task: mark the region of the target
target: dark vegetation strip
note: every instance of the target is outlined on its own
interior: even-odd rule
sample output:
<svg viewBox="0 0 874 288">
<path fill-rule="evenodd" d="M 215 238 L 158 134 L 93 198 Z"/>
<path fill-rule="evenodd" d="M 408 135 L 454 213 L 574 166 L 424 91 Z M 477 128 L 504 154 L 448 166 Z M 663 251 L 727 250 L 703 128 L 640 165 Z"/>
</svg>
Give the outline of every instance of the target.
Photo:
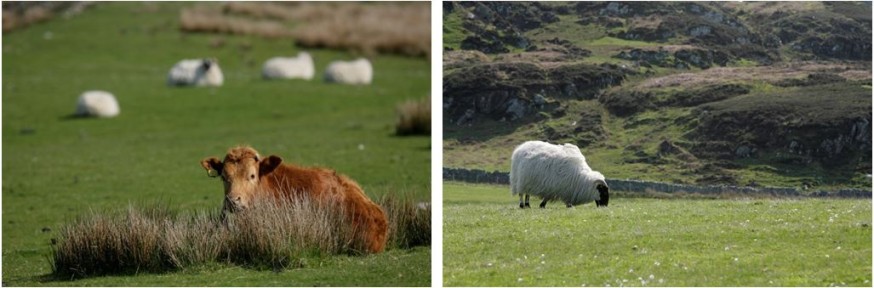
<svg viewBox="0 0 874 288">
<path fill-rule="evenodd" d="M 648 194 L 667 193 L 715 195 L 742 195 L 759 196 L 782 197 L 826 197 L 849 198 L 872 198 L 872 191 L 856 189 L 842 189 L 834 191 L 804 191 L 790 187 L 753 187 L 724 185 L 720 186 L 701 186 L 632 180 L 612 179 L 607 178 L 611 191 L 618 191 Z M 497 171 L 489 172 L 477 169 L 451 168 L 443 168 L 443 180 L 476 183 L 499 184 L 509 184 L 509 173 Z"/>
</svg>

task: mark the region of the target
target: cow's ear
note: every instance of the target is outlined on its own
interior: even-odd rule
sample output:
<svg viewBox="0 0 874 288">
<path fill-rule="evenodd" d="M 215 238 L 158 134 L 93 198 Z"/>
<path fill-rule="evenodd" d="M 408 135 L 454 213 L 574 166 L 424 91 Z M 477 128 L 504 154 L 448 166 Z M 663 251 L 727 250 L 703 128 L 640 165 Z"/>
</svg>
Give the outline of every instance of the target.
<svg viewBox="0 0 874 288">
<path fill-rule="evenodd" d="M 220 176 L 223 169 L 223 164 L 218 158 L 214 157 L 210 157 L 202 160 L 201 163 L 202 167 L 208 172 L 208 177 L 215 177 Z"/>
<path fill-rule="evenodd" d="M 272 155 L 264 159 L 259 162 L 259 174 L 261 175 L 265 175 L 270 173 L 277 167 L 281 164 L 282 160 L 279 156 Z"/>
</svg>

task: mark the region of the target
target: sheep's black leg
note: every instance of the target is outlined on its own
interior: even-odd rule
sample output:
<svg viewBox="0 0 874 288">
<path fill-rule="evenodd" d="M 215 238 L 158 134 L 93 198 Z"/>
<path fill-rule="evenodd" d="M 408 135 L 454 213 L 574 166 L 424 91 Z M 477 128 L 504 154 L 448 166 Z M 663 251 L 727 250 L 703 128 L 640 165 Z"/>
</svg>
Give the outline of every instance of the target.
<svg viewBox="0 0 874 288">
<path fill-rule="evenodd" d="M 523 200 L 523 194 L 518 194 L 520 195 L 519 206 L 519 207 L 523 209 L 525 208 Z"/>
<path fill-rule="evenodd" d="M 572 206 L 571 204 L 566 203 L 566 207 L 569 208 L 573 207 Z"/>
<path fill-rule="evenodd" d="M 541 202 L 540 207 L 541 208 L 545 208 L 546 204 L 548 201 L 549 200 L 545 199 Z"/>
<path fill-rule="evenodd" d="M 525 197 L 525 208 L 530 208 L 529 199 L 530 199 L 530 195 L 528 194 L 526 194 Z"/>
</svg>

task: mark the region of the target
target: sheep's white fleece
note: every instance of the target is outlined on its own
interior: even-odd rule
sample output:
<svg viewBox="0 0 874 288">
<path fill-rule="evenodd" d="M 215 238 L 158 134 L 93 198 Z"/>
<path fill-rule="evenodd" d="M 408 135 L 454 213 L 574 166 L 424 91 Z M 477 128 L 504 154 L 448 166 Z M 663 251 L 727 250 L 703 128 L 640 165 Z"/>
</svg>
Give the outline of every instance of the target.
<svg viewBox="0 0 874 288">
<path fill-rule="evenodd" d="M 75 114 L 78 116 L 85 116 L 105 118 L 109 118 L 114 117 L 120 114 L 120 110 L 119 105 L 115 97 L 110 92 L 95 90 L 91 90 L 83 93 L 79 96 Z"/>
<path fill-rule="evenodd" d="M 511 195 L 524 194 L 539 196 L 548 201 L 555 200 L 561 200 L 568 205 L 577 205 L 600 200 L 600 195 L 596 187 L 600 183 L 606 184 L 605 177 L 600 173 L 591 169 L 577 146 L 571 144 L 555 145 L 540 141 L 528 141 L 517 147 L 513 152 L 510 175 Z"/>
<path fill-rule="evenodd" d="M 360 58 L 353 61 L 335 61 L 330 63 L 326 69 L 325 74 L 325 81 L 330 82 L 334 82 L 344 84 L 369 84 L 372 82 L 373 74 L 373 69 L 370 61 L 364 58 Z"/>
<path fill-rule="evenodd" d="M 167 84 L 171 86 L 221 86 L 223 83 L 223 74 L 217 61 L 213 59 L 186 59 L 175 64 L 168 73 Z"/>
<path fill-rule="evenodd" d="M 274 57 L 267 60 L 263 66 L 262 71 L 263 78 L 268 79 L 300 79 L 311 80 L 314 76 L 314 67 L 313 60 L 309 53 L 305 52 L 301 52 L 295 57 Z"/>
</svg>

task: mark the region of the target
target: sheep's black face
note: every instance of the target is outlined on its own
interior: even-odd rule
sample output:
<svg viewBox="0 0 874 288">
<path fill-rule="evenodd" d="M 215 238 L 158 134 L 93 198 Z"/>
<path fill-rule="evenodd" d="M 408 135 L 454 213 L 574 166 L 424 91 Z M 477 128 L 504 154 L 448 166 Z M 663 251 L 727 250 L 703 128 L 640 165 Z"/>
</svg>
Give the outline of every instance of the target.
<svg viewBox="0 0 874 288">
<path fill-rule="evenodd" d="M 597 207 L 601 207 L 602 206 L 606 207 L 608 206 L 609 194 L 609 188 L 605 185 L 597 185 L 597 187 L 596 187 L 599 192 L 600 200 L 595 200 Z"/>
</svg>

